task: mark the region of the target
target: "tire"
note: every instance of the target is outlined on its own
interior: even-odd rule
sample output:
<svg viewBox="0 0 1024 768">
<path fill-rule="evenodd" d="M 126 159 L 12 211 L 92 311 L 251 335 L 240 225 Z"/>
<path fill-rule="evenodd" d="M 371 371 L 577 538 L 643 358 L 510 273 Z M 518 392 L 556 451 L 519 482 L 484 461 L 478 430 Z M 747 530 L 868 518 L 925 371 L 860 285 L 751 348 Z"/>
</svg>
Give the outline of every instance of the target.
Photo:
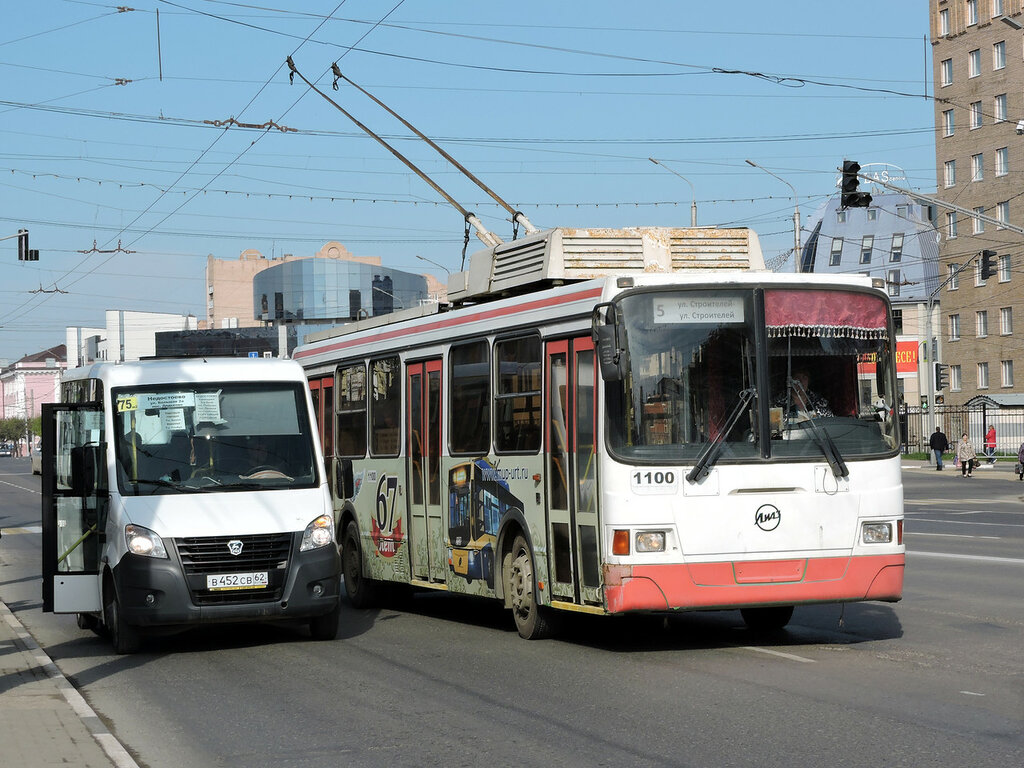
<svg viewBox="0 0 1024 768">
<path fill-rule="evenodd" d="M 526 540 L 522 535 L 517 535 L 513 544 L 506 588 L 518 632 L 521 637 L 530 640 L 541 639 L 550 635 L 551 627 L 547 609 L 536 602 L 533 558 Z"/>
<path fill-rule="evenodd" d="M 344 578 L 345 592 L 351 604 L 356 608 L 367 608 L 375 606 L 379 600 L 379 585 L 373 580 L 364 577 L 362 573 L 362 565 L 361 550 L 358 527 L 354 521 L 350 521 L 345 529 L 342 544 L 342 571 Z"/>
<path fill-rule="evenodd" d="M 115 652 L 121 655 L 132 654 L 138 651 L 141 645 L 141 634 L 137 628 L 126 623 L 113 584 L 108 581 L 104 593 L 104 622 Z"/>
<path fill-rule="evenodd" d="M 312 639 L 319 641 L 331 641 L 336 639 L 339 630 L 341 607 L 339 597 L 339 601 L 333 609 L 326 614 L 310 618 L 309 623 L 310 632 Z"/>
<path fill-rule="evenodd" d="M 775 607 L 753 608 L 741 609 L 741 615 L 747 627 L 753 632 L 774 632 L 782 630 L 789 622 L 792 617 L 794 606 L 777 606 Z"/>
</svg>

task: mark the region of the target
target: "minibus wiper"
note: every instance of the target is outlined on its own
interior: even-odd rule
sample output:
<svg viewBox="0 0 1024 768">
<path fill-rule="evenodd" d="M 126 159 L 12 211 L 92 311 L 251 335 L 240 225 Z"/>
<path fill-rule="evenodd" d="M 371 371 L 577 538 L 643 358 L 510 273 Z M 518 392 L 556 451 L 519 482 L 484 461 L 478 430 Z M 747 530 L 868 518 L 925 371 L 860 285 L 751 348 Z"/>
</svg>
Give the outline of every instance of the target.
<svg viewBox="0 0 1024 768">
<path fill-rule="evenodd" d="M 726 421 L 725 427 L 721 429 L 702 452 L 694 466 L 685 478 L 691 483 L 695 483 L 707 476 L 719 457 L 722 444 L 743 411 L 757 396 L 756 388 L 752 387 L 740 391 L 739 396 L 739 401 L 730 413 Z"/>
</svg>

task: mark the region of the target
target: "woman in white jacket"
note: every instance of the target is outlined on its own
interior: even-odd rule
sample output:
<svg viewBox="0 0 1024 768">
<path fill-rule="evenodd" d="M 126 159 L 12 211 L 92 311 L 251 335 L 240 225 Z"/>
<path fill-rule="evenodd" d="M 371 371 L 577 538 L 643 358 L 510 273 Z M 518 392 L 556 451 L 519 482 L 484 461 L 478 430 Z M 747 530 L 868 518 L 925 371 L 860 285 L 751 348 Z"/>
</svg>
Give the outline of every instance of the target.
<svg viewBox="0 0 1024 768">
<path fill-rule="evenodd" d="M 968 435 L 965 431 L 957 444 L 956 449 L 956 454 L 960 464 L 962 476 L 972 477 L 973 470 L 976 463 L 976 452 L 973 446 L 968 439 Z"/>
</svg>

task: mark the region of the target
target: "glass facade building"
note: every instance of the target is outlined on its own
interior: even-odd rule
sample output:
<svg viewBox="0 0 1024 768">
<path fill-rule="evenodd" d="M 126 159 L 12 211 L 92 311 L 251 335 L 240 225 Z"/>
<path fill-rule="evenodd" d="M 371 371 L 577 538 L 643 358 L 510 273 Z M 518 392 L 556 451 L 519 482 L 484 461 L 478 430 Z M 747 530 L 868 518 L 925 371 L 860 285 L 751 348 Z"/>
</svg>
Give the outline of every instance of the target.
<svg viewBox="0 0 1024 768">
<path fill-rule="evenodd" d="M 344 260 L 310 258 L 284 262 L 257 273 L 253 279 L 253 305 L 256 320 L 314 325 L 348 321 L 385 314 L 395 311 L 417 306 L 428 299 L 427 281 L 424 276 L 376 265 Z"/>
</svg>

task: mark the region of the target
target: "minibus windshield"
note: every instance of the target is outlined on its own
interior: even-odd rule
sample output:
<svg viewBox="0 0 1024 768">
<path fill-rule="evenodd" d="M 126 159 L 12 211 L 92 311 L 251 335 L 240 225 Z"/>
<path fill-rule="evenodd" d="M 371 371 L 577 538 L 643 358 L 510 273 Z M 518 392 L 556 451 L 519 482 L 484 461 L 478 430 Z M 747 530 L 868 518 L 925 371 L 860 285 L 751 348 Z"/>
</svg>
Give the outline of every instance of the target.
<svg viewBox="0 0 1024 768">
<path fill-rule="evenodd" d="M 111 394 L 114 405 L 114 446 L 118 486 L 123 495 L 173 494 L 199 492 L 307 487 L 317 484 L 317 473 L 306 405 L 301 386 L 289 383 L 192 383 L 114 389 Z"/>
</svg>

